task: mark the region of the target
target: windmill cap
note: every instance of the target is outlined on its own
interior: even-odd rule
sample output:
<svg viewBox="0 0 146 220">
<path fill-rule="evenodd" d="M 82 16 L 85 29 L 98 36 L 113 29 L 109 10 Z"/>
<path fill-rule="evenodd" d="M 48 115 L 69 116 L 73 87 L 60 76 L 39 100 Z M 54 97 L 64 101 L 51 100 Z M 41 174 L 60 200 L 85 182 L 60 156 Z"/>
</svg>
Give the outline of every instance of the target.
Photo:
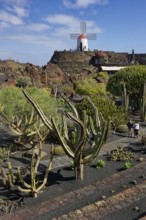
<svg viewBox="0 0 146 220">
<path fill-rule="evenodd" d="M 79 39 L 86 39 L 86 35 L 85 34 L 81 34 L 78 38 Z"/>
</svg>

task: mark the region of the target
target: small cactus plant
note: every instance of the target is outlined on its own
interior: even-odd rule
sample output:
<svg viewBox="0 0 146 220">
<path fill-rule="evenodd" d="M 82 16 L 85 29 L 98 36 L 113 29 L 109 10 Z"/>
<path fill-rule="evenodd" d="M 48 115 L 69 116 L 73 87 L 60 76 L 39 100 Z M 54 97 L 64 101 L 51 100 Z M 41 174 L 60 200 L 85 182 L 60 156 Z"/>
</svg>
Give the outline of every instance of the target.
<svg viewBox="0 0 146 220">
<path fill-rule="evenodd" d="M 101 159 L 97 161 L 96 168 L 97 169 L 105 167 L 106 163 L 104 160 Z"/>
<path fill-rule="evenodd" d="M 24 177 L 23 177 L 21 168 L 18 168 L 18 174 L 20 181 L 21 182 L 23 186 L 18 186 L 18 190 L 21 192 L 28 193 L 32 193 L 30 194 L 34 197 L 37 197 L 38 193 L 44 188 L 47 182 L 48 175 L 51 168 L 53 158 L 53 154 L 51 153 L 50 156 L 50 161 L 47 168 L 45 173 L 44 178 L 41 183 L 38 182 L 41 182 L 37 180 L 37 176 L 38 168 L 40 161 L 41 158 L 42 144 L 40 143 L 39 153 L 36 160 L 35 155 L 36 154 L 32 154 L 31 163 L 30 173 L 30 177 L 31 183 L 28 183 L 26 182 Z M 52 148 L 51 152 L 54 150 L 53 149 L 53 145 Z"/>
<path fill-rule="evenodd" d="M 7 166 L 8 172 L 7 174 L 6 172 L 4 168 L 5 167 L 1 167 L 2 181 L 2 182 L 5 187 L 12 188 L 18 180 L 18 176 L 16 175 L 14 175 L 11 163 L 9 162 L 7 162 Z"/>
</svg>

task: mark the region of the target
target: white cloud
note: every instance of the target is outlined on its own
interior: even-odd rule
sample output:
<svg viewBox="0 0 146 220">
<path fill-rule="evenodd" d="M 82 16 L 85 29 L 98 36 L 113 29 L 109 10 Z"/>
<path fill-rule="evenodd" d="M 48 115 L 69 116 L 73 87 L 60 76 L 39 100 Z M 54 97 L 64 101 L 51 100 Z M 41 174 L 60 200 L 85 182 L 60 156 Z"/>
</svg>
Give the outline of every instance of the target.
<svg viewBox="0 0 146 220">
<path fill-rule="evenodd" d="M 0 22 L 4 22 L 7 23 L 7 26 L 11 24 L 12 25 L 21 25 L 25 23 L 23 19 L 21 18 L 28 16 L 28 11 L 26 7 L 28 7 L 28 0 L 0 0 L 0 3 L 4 4 L 3 5 L 3 10 L 0 11 Z"/>
<path fill-rule="evenodd" d="M 9 6 L 13 5 L 22 6 L 26 6 L 27 5 L 29 1 L 27 0 L 0 0 L 0 2 L 1 2 L 6 5 L 11 5 Z"/>
<path fill-rule="evenodd" d="M 54 14 L 56 15 L 51 15 L 45 18 L 45 20 L 51 24 L 56 24 L 65 26 L 69 26 L 73 23 L 78 22 L 78 19 L 72 16 L 71 16 L 64 14 Z"/>
<path fill-rule="evenodd" d="M 49 22 L 50 25 L 53 25 L 54 30 L 53 31 L 53 35 L 57 36 L 67 36 L 71 33 L 80 33 L 80 20 L 77 18 L 76 17 L 63 14 L 54 14 L 56 15 L 51 15 L 45 18 L 45 20 Z M 96 24 L 94 21 L 86 21 L 87 33 L 91 32 L 91 33 L 95 32 L 96 33 L 101 33 L 102 31 Z"/>
<path fill-rule="evenodd" d="M 15 6 L 9 7 L 10 6 L 6 7 L 7 10 L 19 16 L 20 17 L 24 17 L 28 16 L 28 10 L 25 9 L 25 8 L 14 5 Z"/>
<path fill-rule="evenodd" d="M 31 31 L 42 32 L 42 31 L 50 29 L 49 25 L 41 23 L 32 23 L 28 25 L 27 24 L 26 28 Z"/>
<path fill-rule="evenodd" d="M 38 44 L 50 47 L 50 48 L 54 48 L 55 47 L 59 49 L 60 48 L 62 48 L 62 44 L 63 46 L 61 39 L 49 38 L 48 36 L 44 36 L 40 35 L 39 36 L 33 35 L 26 35 L 28 34 L 24 35 L 23 34 L 21 35 L 17 35 L 5 36 L 6 41 L 7 40 L 9 40 L 25 43 L 35 44 L 38 45 Z"/>
<path fill-rule="evenodd" d="M 20 25 L 24 23 L 22 19 L 17 16 L 11 14 L 5 11 L 1 11 L 0 14 L 0 21 L 6 22 L 13 25 Z"/>
<path fill-rule="evenodd" d="M 6 22 L 0 22 L 0 30 L 3 30 L 9 27 L 9 24 Z"/>
<path fill-rule="evenodd" d="M 76 0 L 75 3 L 73 3 L 69 0 L 63 0 L 63 3 L 65 7 L 70 8 L 86 8 L 91 5 L 96 4 L 100 5 L 104 5 L 108 3 L 108 0 Z"/>
</svg>

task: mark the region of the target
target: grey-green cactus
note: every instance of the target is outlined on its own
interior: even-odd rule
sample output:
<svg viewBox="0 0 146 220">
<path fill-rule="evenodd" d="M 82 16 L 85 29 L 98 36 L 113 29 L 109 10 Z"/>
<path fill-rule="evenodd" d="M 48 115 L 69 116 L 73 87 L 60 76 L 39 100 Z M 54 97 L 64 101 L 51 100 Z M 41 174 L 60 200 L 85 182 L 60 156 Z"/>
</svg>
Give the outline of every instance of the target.
<svg viewBox="0 0 146 220">
<path fill-rule="evenodd" d="M 146 119 L 146 83 L 145 81 L 143 88 L 143 95 L 141 101 L 140 115 L 140 118 L 143 123 Z"/>
<path fill-rule="evenodd" d="M 128 111 L 129 105 L 129 95 L 127 93 L 126 85 L 124 82 L 122 85 L 122 106 L 124 107 L 125 111 Z"/>
<path fill-rule="evenodd" d="M 83 123 L 79 118 L 78 113 L 75 107 L 69 100 L 65 99 L 64 100 L 68 103 L 72 110 L 72 113 L 66 113 L 66 117 L 67 117 L 74 122 L 74 133 L 75 131 L 74 138 L 74 143 L 73 141 L 68 139 L 68 135 L 65 134 L 67 133 L 62 133 L 62 130 L 58 129 L 60 128 L 52 117 L 50 122 L 48 120 L 38 105 L 30 96 L 26 91 L 23 91 L 28 100 L 31 102 L 34 107 L 44 123 L 48 128 L 49 129 L 54 130 L 57 135 L 60 142 L 66 154 L 73 159 L 75 168 L 75 173 L 76 179 L 80 179 L 83 180 L 83 166 L 86 164 L 90 163 L 98 154 L 102 146 L 105 142 L 107 138 L 108 134 L 109 126 L 110 122 L 108 120 L 108 122 L 104 120 L 101 113 L 99 113 L 97 109 L 92 102 L 89 97 L 84 97 L 87 99 L 91 106 L 93 110 L 94 114 L 94 118 L 89 120 L 87 118 L 86 123 Z M 87 147 L 86 145 L 89 138 L 89 134 L 93 136 L 92 147 Z M 86 126 L 90 124 L 90 127 Z"/>
<path fill-rule="evenodd" d="M 0 113 L 1 115 L 1 117 L 4 123 L 8 125 L 11 130 L 14 134 L 15 135 L 14 142 L 10 148 L 10 154 L 13 150 L 15 146 L 15 149 L 20 149 L 20 148 L 24 150 L 24 149 L 29 150 L 35 147 L 36 143 L 38 143 L 40 138 L 40 133 L 42 137 L 43 135 L 43 139 L 48 135 L 49 131 L 44 125 L 41 120 L 39 116 L 34 112 L 34 108 L 32 108 L 32 110 L 29 116 L 29 117 L 25 115 L 20 115 L 19 117 L 15 116 L 13 119 L 13 122 L 10 122 L 3 113 Z"/>
<path fill-rule="evenodd" d="M 18 180 L 17 174 L 16 176 L 13 172 L 12 166 L 10 162 L 7 162 L 7 166 L 8 172 L 5 171 L 4 167 L 1 167 L 2 181 L 2 182 L 5 187 L 11 188 L 15 185 L 17 178 Z"/>
<path fill-rule="evenodd" d="M 42 147 L 42 143 L 40 142 L 39 148 L 39 152 L 36 159 L 35 154 L 34 152 L 32 155 L 31 161 L 30 174 L 30 183 L 27 183 L 24 177 L 23 177 L 21 168 L 18 168 L 18 174 L 20 181 L 21 182 L 23 186 L 18 186 L 18 190 L 25 193 L 31 193 L 32 196 L 37 197 L 38 193 L 44 188 L 47 182 L 49 172 L 51 168 L 52 163 L 53 155 L 51 152 L 50 156 L 50 161 L 47 168 L 43 179 L 41 183 L 40 182 L 37 178 L 38 171 L 38 167 L 40 163 L 41 157 Z M 53 145 L 52 147 L 52 151 L 50 151 L 53 152 Z"/>
</svg>

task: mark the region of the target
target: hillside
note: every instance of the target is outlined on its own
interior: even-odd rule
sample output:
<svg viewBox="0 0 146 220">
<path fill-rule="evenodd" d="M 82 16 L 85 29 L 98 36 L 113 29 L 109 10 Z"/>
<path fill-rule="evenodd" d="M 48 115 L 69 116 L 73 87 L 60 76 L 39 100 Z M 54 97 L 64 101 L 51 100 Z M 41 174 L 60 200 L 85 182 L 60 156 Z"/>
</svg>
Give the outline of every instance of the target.
<svg viewBox="0 0 146 220">
<path fill-rule="evenodd" d="M 133 50 L 131 54 L 125 53 L 117 53 L 113 51 L 103 51 L 105 52 L 97 51 L 55 51 L 50 61 L 46 65 L 42 67 L 34 65 L 30 63 L 25 63 L 27 64 L 17 62 L 13 60 L 0 60 L 0 86 L 5 85 L 11 85 L 11 84 L 15 85 L 17 81 L 20 77 L 30 77 L 32 83 L 34 84 L 47 85 L 52 87 L 52 85 L 70 83 L 74 81 L 79 80 L 98 71 L 98 67 L 102 65 L 118 65 L 118 66 L 122 65 L 124 66 L 134 64 L 139 64 L 146 65 L 146 54 L 134 54 Z"/>
</svg>

